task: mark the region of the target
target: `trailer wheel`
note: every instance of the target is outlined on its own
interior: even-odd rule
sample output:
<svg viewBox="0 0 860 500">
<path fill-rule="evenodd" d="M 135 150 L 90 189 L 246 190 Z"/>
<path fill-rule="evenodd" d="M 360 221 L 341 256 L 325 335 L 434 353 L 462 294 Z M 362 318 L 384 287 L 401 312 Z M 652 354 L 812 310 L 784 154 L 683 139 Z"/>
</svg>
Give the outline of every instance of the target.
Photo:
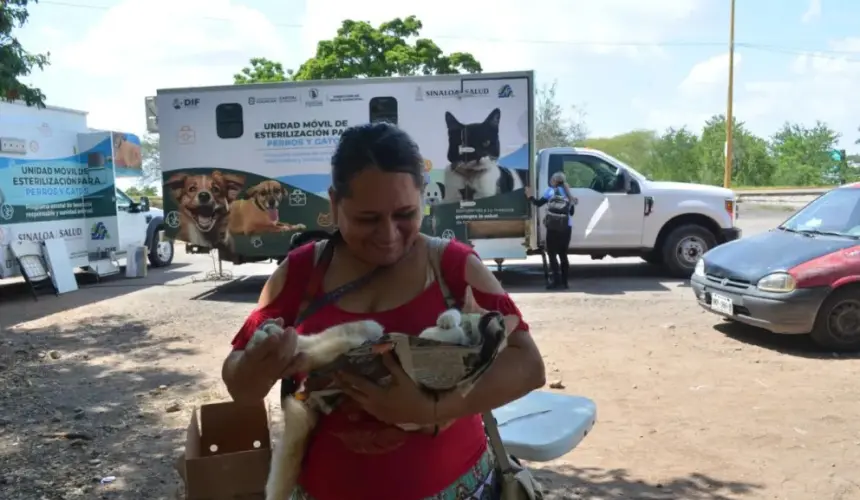
<svg viewBox="0 0 860 500">
<path fill-rule="evenodd" d="M 174 241 L 163 237 L 163 228 L 159 228 L 155 233 L 150 244 L 148 258 L 152 267 L 164 267 L 168 266 L 172 263 L 174 256 Z"/>
</svg>

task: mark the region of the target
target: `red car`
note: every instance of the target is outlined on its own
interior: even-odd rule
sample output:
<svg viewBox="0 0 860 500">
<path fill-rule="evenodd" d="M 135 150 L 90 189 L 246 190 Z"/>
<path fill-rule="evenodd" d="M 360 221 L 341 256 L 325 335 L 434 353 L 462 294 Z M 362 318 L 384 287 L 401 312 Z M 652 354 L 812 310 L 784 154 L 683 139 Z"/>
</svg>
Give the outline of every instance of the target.
<svg viewBox="0 0 860 500">
<path fill-rule="evenodd" d="M 810 334 L 818 344 L 836 351 L 860 351 L 860 182 L 833 189 L 811 202 L 775 229 L 718 246 L 706 253 L 698 262 L 690 282 L 699 304 L 708 311 L 733 320 L 783 334 Z"/>
</svg>

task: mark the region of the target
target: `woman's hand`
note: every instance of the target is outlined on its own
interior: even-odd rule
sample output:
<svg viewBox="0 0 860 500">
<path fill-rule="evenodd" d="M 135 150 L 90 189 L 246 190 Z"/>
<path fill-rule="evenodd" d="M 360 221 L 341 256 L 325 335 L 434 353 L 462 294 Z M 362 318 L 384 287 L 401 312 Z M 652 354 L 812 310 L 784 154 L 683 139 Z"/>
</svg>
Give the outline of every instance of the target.
<svg viewBox="0 0 860 500">
<path fill-rule="evenodd" d="M 533 189 L 529 186 L 526 186 L 524 189 L 525 196 L 528 198 L 532 197 L 534 193 Z"/>
<path fill-rule="evenodd" d="M 271 335 L 255 346 L 245 351 L 241 364 L 244 371 L 254 371 L 269 380 L 274 381 L 290 377 L 299 372 L 305 371 L 306 358 L 302 353 L 296 354 L 297 333 L 293 327 L 287 327 L 279 334 Z M 283 320 L 279 318 L 275 321 L 283 329 Z"/>
<path fill-rule="evenodd" d="M 384 353 L 382 357 L 383 362 L 392 375 L 392 382 L 386 387 L 382 387 L 364 378 L 341 372 L 335 376 L 340 387 L 347 395 L 358 403 L 365 411 L 381 421 L 391 424 L 403 424 L 434 425 L 436 420 L 435 409 L 436 403 L 432 397 L 421 390 L 407 374 L 393 357 L 392 353 Z"/>
</svg>

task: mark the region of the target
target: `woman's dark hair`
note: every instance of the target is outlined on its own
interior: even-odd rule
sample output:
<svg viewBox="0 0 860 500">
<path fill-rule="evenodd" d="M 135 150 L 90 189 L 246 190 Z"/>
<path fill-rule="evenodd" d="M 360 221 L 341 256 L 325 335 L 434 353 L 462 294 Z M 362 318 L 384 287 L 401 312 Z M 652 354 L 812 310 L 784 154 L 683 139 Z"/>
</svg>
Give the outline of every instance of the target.
<svg viewBox="0 0 860 500">
<path fill-rule="evenodd" d="M 348 197 L 350 195 L 349 186 L 352 179 L 366 168 L 376 168 L 387 173 L 405 173 L 411 175 L 417 188 L 422 188 L 424 181 L 424 161 L 415 142 L 406 132 L 391 124 L 383 122 L 377 122 L 350 127 L 344 131 L 331 161 L 331 176 L 336 198 Z"/>
</svg>

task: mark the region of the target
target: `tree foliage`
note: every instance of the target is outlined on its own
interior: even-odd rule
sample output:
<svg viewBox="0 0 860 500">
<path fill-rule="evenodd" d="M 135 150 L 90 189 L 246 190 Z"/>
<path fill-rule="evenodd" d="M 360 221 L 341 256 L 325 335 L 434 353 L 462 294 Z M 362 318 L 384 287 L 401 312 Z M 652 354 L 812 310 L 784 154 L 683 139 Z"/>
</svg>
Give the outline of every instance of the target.
<svg viewBox="0 0 860 500">
<path fill-rule="evenodd" d="M 293 70 L 285 70 L 282 64 L 265 58 L 252 58 L 250 61 L 250 66 L 244 68 L 238 73 L 234 75 L 234 84 L 242 84 L 289 81 L 293 79 Z"/>
<path fill-rule="evenodd" d="M 325 79 L 375 77 L 468 73 L 481 73 L 481 64 L 469 53 L 457 52 L 446 55 L 436 43 L 429 39 L 419 37 L 423 24 L 414 15 L 403 19 L 397 18 L 374 27 L 366 21 L 344 20 L 333 39 L 319 41 L 315 56 L 306 61 L 295 71 L 285 70 L 281 64 L 261 58 L 253 58 L 250 65 L 234 76 L 234 83 L 239 84 L 295 80 L 299 81 Z"/>
<path fill-rule="evenodd" d="M 44 106 L 45 95 L 39 89 L 21 82 L 21 78 L 29 75 L 34 68 L 42 69 L 49 64 L 48 54 L 33 54 L 25 50 L 13 33 L 15 29 L 23 27 L 29 19 L 27 7 L 30 1 L 36 4 L 37 0 L 0 0 L 0 99 L 11 101 L 21 100 L 29 106 Z"/>
<path fill-rule="evenodd" d="M 586 138 L 587 132 L 583 118 L 584 114 L 577 108 L 571 108 L 575 119 L 568 119 L 563 109 L 556 101 L 556 81 L 549 85 L 544 85 L 537 90 L 535 116 L 535 134 L 536 146 L 538 150 L 555 146 L 564 146 L 581 145 Z"/>
<path fill-rule="evenodd" d="M 158 183 L 161 181 L 162 175 L 160 160 L 159 139 L 157 135 L 147 134 L 141 138 L 142 174 L 141 184 L 148 185 L 154 182 Z"/>
<path fill-rule="evenodd" d="M 766 139 L 754 135 L 741 122 L 735 121 L 733 127 L 732 186 L 812 186 L 837 184 L 859 178 L 860 174 L 850 167 L 851 161 L 841 162 L 833 159 L 832 154 L 839 136 L 825 124 L 818 122 L 812 127 L 787 123 L 771 137 Z M 722 185 L 725 165 L 725 116 L 715 115 L 706 121 L 699 134 L 686 128 L 670 128 L 659 136 L 650 131 L 635 131 L 611 137 L 586 140 L 586 145 L 599 149 L 622 160 L 653 179 Z"/>
</svg>

